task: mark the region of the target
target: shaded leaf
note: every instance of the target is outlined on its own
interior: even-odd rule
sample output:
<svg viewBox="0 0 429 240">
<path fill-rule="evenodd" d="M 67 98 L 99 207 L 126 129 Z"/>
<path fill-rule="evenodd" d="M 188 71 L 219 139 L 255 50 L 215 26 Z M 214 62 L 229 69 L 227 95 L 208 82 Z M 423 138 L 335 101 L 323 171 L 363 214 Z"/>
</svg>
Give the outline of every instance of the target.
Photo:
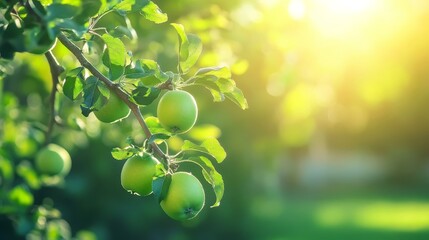
<svg viewBox="0 0 429 240">
<path fill-rule="evenodd" d="M 92 17 L 96 15 L 102 5 L 102 1 L 100 0 L 84 0 L 83 2 L 82 0 L 81 12 L 73 18 L 76 22 L 82 24 L 88 21 L 90 17 Z"/>
<path fill-rule="evenodd" d="M 67 97 L 73 101 L 77 99 L 83 91 L 84 84 L 82 70 L 83 72 L 83 67 L 78 67 L 67 72 L 66 78 L 63 85 L 63 92 Z"/>
<path fill-rule="evenodd" d="M 158 202 L 159 203 L 164 199 L 167 194 L 171 181 L 171 174 L 166 174 L 165 176 L 159 177 L 152 181 L 152 188 L 155 198 Z"/>
<path fill-rule="evenodd" d="M 83 91 L 84 100 L 82 104 L 81 105 L 82 114 L 87 117 L 89 113 L 95 110 L 99 110 L 107 101 L 110 96 L 110 92 L 104 90 L 105 88 L 104 84 L 97 78 L 93 76 L 91 76 L 86 79 L 86 84 Z M 102 85 L 104 86 L 99 86 Z"/>
<path fill-rule="evenodd" d="M 213 81 L 206 81 L 205 78 L 203 78 L 195 80 L 194 84 L 203 86 L 208 90 L 209 90 L 213 98 L 214 102 L 221 102 L 225 100 L 225 96 L 224 95 L 219 88 L 217 84 Z"/>
<path fill-rule="evenodd" d="M 147 60 L 143 59 L 144 60 L 138 60 L 126 66 L 125 71 L 125 77 L 128 78 L 133 79 L 137 79 L 155 75 L 157 71 L 160 71 L 159 66 L 155 61 L 151 60 Z"/>
<path fill-rule="evenodd" d="M 194 157 L 187 159 L 181 160 L 178 162 L 191 162 L 195 164 L 196 164 L 202 168 L 202 172 L 205 179 L 212 187 L 214 191 L 216 197 L 216 201 L 211 207 L 215 207 L 219 206 L 224 193 L 224 182 L 222 176 L 219 172 L 217 172 L 211 161 L 203 156 L 198 156 L 200 157 Z"/>
<path fill-rule="evenodd" d="M 47 14 L 45 18 L 48 21 L 59 18 L 62 19 L 71 18 L 80 13 L 81 8 L 79 6 L 67 4 L 56 3 L 52 3 L 46 7 Z"/>
<path fill-rule="evenodd" d="M 143 86 L 139 86 L 132 91 L 132 96 L 136 103 L 140 105 L 148 105 L 152 103 L 159 95 L 161 91 L 159 88 L 153 87 L 148 88 Z"/>
<path fill-rule="evenodd" d="M 225 97 L 226 97 L 235 103 L 243 109 L 247 109 L 248 107 L 247 101 L 244 96 L 241 90 L 236 86 L 235 81 L 231 79 L 231 73 L 228 67 L 209 67 L 207 68 L 202 68 L 198 70 L 192 79 L 194 84 L 201 85 L 207 88 L 211 93 L 215 101 L 223 101 Z"/>
</svg>

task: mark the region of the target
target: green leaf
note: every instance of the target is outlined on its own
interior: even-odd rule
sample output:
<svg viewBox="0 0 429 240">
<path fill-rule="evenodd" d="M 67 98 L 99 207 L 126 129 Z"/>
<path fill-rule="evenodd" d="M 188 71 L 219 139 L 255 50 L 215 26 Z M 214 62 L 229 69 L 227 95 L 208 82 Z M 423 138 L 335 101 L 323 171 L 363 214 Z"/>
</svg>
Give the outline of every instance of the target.
<svg viewBox="0 0 429 240">
<path fill-rule="evenodd" d="M 152 134 L 156 134 L 159 133 L 167 135 L 171 135 L 169 134 L 171 133 L 164 128 L 163 128 L 159 121 L 157 117 L 150 116 L 150 117 L 145 118 L 146 125 L 147 125 Z"/>
<path fill-rule="evenodd" d="M 129 12 L 139 12 L 148 20 L 158 24 L 161 23 L 165 22 L 169 19 L 168 18 L 167 14 L 163 13 L 157 5 L 151 1 L 145 0 L 124 0 L 118 4 L 113 7 L 113 9 L 117 11 L 121 14 L 124 15 Z"/>
<path fill-rule="evenodd" d="M 83 2 L 82 0 L 81 12 L 73 18 L 77 23 L 83 24 L 89 20 L 89 18 L 95 16 L 98 12 L 101 6 L 102 6 L 102 2 L 99 0 L 84 0 Z"/>
<path fill-rule="evenodd" d="M 0 155 L 0 180 L 1 178 L 4 184 L 5 181 L 9 181 L 13 179 L 14 175 L 14 168 L 11 161 L 7 159 Z"/>
<path fill-rule="evenodd" d="M 229 68 L 224 66 L 218 66 L 214 67 L 208 67 L 199 69 L 195 74 L 196 77 L 209 76 L 214 76 L 217 78 L 231 78 L 231 72 Z"/>
<path fill-rule="evenodd" d="M 45 18 L 46 21 L 48 21 L 59 18 L 62 19 L 71 18 L 80 13 L 80 6 L 66 4 L 54 3 L 49 5 L 46 8 L 47 14 Z"/>
<path fill-rule="evenodd" d="M 132 91 L 132 96 L 136 103 L 140 105 L 148 105 L 152 103 L 159 95 L 161 91 L 159 88 L 153 87 L 148 88 L 143 86 L 139 86 Z"/>
<path fill-rule="evenodd" d="M 106 28 L 112 36 L 117 38 L 121 38 L 125 36 L 131 40 L 136 39 L 137 39 L 137 34 L 134 28 L 132 27 L 130 19 L 126 16 L 122 16 L 123 18 L 120 24 L 115 24 L 113 29 L 111 28 Z"/>
<path fill-rule="evenodd" d="M 133 156 L 138 153 L 139 153 L 139 150 L 137 148 L 131 147 L 127 146 L 129 147 L 123 148 L 119 148 L 117 147 L 112 149 L 111 154 L 114 159 L 119 160 L 124 160 L 129 158 Z"/>
<path fill-rule="evenodd" d="M 188 45 L 189 45 L 189 40 L 188 42 L 187 36 L 184 29 L 183 25 L 174 23 L 171 23 L 171 24 L 175 29 L 178 35 L 179 39 L 179 55 L 180 61 L 185 60 L 189 54 L 187 46 L 186 48 L 183 46 Z"/>
<path fill-rule="evenodd" d="M 115 38 L 108 34 L 104 34 L 101 36 L 107 46 L 108 66 L 111 80 L 115 80 L 122 76 L 124 72 L 125 67 L 124 69 L 126 58 L 126 51 L 125 47 L 123 43 L 119 38 Z"/>
<path fill-rule="evenodd" d="M 157 62 L 147 59 L 141 59 L 140 62 L 141 66 L 144 71 L 148 73 L 153 73 L 151 74 L 141 78 L 141 82 L 144 86 L 149 87 L 157 85 L 166 81 L 169 79 L 169 76 L 161 70 L 161 69 Z"/>
<path fill-rule="evenodd" d="M 25 161 L 24 161 L 17 166 L 17 174 L 25 180 L 25 181 L 28 185 L 29 186 L 34 189 L 39 189 L 41 185 L 41 183 L 36 173 L 32 167 L 31 166 L 29 162 Z"/>
<path fill-rule="evenodd" d="M 187 46 L 188 50 L 188 56 L 185 61 L 181 61 L 180 66 L 182 70 L 182 72 L 187 73 L 190 69 L 193 65 L 194 66 L 201 54 L 202 50 L 202 43 L 198 36 L 191 34 L 187 34 L 189 45 Z"/>
<path fill-rule="evenodd" d="M 156 134 L 152 134 L 152 135 L 148 140 L 148 144 L 150 144 L 154 142 L 158 142 L 160 140 L 162 141 L 167 139 L 171 137 L 171 135 L 163 133 L 154 133 Z"/>
<path fill-rule="evenodd" d="M 123 0 L 121 1 L 113 7 L 114 10 L 121 11 L 125 13 L 139 11 L 143 6 L 147 5 L 149 1 L 147 0 L 137 0 L 137 3 L 136 0 Z"/>
<path fill-rule="evenodd" d="M 200 124 L 196 126 L 195 126 L 188 132 L 187 133 L 188 136 L 193 139 L 201 142 L 209 138 L 216 138 L 220 137 L 221 133 L 221 131 L 217 126 L 210 124 Z"/>
<path fill-rule="evenodd" d="M 169 174 L 164 175 L 166 176 L 159 177 L 152 181 L 152 188 L 155 198 L 158 202 L 159 203 L 164 199 L 167 194 L 171 181 L 171 175 Z"/>
<path fill-rule="evenodd" d="M 207 139 L 200 145 L 190 142 L 192 141 L 185 140 L 183 145 L 182 146 L 181 150 L 183 154 L 183 158 L 185 158 L 189 156 L 200 156 L 201 154 L 214 160 L 221 164 L 226 157 L 226 153 L 222 146 L 220 144 L 217 139 L 213 138 L 208 138 L 210 139 Z"/>
<path fill-rule="evenodd" d="M 157 63 L 155 61 L 151 60 L 138 60 L 135 62 L 133 62 L 125 67 L 125 77 L 131 79 L 137 79 L 146 77 L 154 75 L 158 70 L 159 72 L 159 67 Z"/>
<path fill-rule="evenodd" d="M 225 159 L 227 154 L 226 153 L 224 149 L 216 138 L 210 138 L 206 140 L 200 145 L 203 147 L 212 155 L 214 156 L 218 163 L 221 163 Z"/>
<path fill-rule="evenodd" d="M 195 64 L 199 57 L 202 51 L 202 43 L 200 39 L 196 35 L 192 34 L 185 34 L 184 27 L 180 24 L 173 23 L 171 24 L 175 29 L 179 38 L 179 66 L 182 73 L 187 73 L 191 67 Z"/>
<path fill-rule="evenodd" d="M 48 28 L 51 32 L 51 36 L 55 36 L 61 31 L 67 32 L 69 33 L 72 40 L 80 41 L 82 36 L 87 32 L 87 28 L 84 26 L 75 22 L 74 20 L 70 19 L 56 19 L 52 21 L 49 24 L 53 26 L 52 28 Z"/>
<path fill-rule="evenodd" d="M 84 84 L 82 70 L 85 68 L 81 67 L 79 67 L 68 71 L 63 87 L 63 92 L 67 97 L 73 101 L 77 99 L 80 95 L 82 93 Z"/>
<path fill-rule="evenodd" d="M 163 13 L 159 7 L 154 3 L 152 1 L 148 1 L 150 2 L 141 9 L 141 14 L 148 20 L 158 24 L 161 23 L 165 22 L 169 19 L 168 18 L 167 14 Z"/>
<path fill-rule="evenodd" d="M 247 109 L 248 107 L 247 101 L 244 96 L 241 90 L 236 86 L 235 81 L 231 79 L 231 73 L 228 67 L 209 67 L 207 68 L 203 68 L 198 70 L 194 76 L 194 84 L 201 85 L 207 88 L 211 92 L 215 102 L 224 100 L 224 97 L 226 97 L 235 103 L 243 109 Z"/>
<path fill-rule="evenodd" d="M 194 84 L 203 86 L 210 91 L 211 94 L 213 98 L 214 102 L 221 102 L 225 100 L 225 96 L 224 95 L 219 88 L 219 86 L 213 81 L 205 81 L 207 80 L 202 78 L 200 79 L 195 80 Z"/>
<path fill-rule="evenodd" d="M 195 164 L 196 164 L 202 168 L 202 172 L 205 179 L 212 187 L 214 191 L 216 198 L 216 202 L 210 207 L 218 207 L 223 196 L 224 192 L 224 182 L 221 174 L 217 172 L 211 161 L 203 156 L 198 156 L 200 157 L 194 157 L 187 159 L 181 160 L 178 162 L 191 162 Z"/>
<path fill-rule="evenodd" d="M 25 187 L 23 185 L 19 185 L 15 187 L 10 191 L 9 192 L 9 200 L 16 205 L 24 207 L 27 207 L 33 204 L 34 200 L 34 198 L 30 191 Z"/>
<path fill-rule="evenodd" d="M 232 92 L 236 89 L 236 85 L 234 81 L 231 79 L 224 78 L 217 79 L 219 80 L 215 82 L 216 84 L 219 88 L 222 93 L 227 93 Z"/>
<path fill-rule="evenodd" d="M 110 93 L 99 79 L 93 76 L 91 76 L 86 79 L 86 84 L 83 91 L 84 93 L 83 95 L 84 99 L 83 103 L 81 105 L 82 114 L 87 117 L 90 113 L 91 112 L 95 110 L 99 110 L 107 101 L 110 96 Z"/>
<path fill-rule="evenodd" d="M 247 101 L 244 96 L 242 92 L 239 88 L 235 87 L 234 87 L 233 91 L 225 93 L 225 96 L 232 101 L 242 108 L 243 110 L 248 108 L 248 104 Z"/>
</svg>

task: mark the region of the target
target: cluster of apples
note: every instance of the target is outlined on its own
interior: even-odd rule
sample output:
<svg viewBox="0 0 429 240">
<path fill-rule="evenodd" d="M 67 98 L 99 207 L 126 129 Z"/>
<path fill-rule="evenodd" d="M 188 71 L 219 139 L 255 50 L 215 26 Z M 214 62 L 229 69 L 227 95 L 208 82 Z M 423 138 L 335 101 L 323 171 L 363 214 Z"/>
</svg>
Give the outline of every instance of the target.
<svg viewBox="0 0 429 240">
<path fill-rule="evenodd" d="M 176 220 L 187 220 L 196 216 L 201 210 L 205 203 L 205 193 L 201 182 L 189 172 L 175 172 L 171 174 L 171 180 L 167 191 L 160 203 L 161 207 L 167 215 Z M 171 90 L 164 94 L 159 101 L 157 109 L 157 116 L 162 126 L 173 134 L 178 134 L 187 132 L 193 127 L 196 121 L 198 113 L 197 105 L 193 96 L 188 92 L 181 90 Z M 154 156 L 146 152 L 142 152 L 133 156 L 126 161 L 121 172 L 121 184 L 126 191 L 143 196 L 147 196 L 152 194 L 152 185 L 156 172 L 156 166 L 160 163 Z M 54 144 L 50 144 L 45 147 L 37 154 L 35 164 L 39 172 L 44 175 L 55 176 L 63 176 L 67 175 L 71 167 L 71 159 L 69 153 L 63 148 Z M 130 110 L 126 104 L 116 95 L 112 94 L 107 103 L 99 110 L 94 112 L 95 116 L 102 122 L 111 123 L 115 122 L 126 117 L 130 114 Z"/>
<path fill-rule="evenodd" d="M 171 174 L 171 181 L 167 193 L 160 203 L 161 207 L 167 215 L 176 220 L 185 220 L 193 218 L 200 212 L 204 205 L 205 201 L 205 195 L 203 187 L 199 180 L 191 174 L 186 172 L 176 172 Z M 182 90 L 172 90 L 165 93 L 161 98 L 158 104 L 157 111 L 157 116 L 162 126 L 173 134 L 178 134 L 187 132 L 193 127 L 196 121 L 198 113 L 197 105 L 193 96 L 189 93 Z M 152 194 L 152 184 L 156 171 L 156 166 L 160 163 L 154 156 L 146 152 L 142 152 L 128 159 L 123 166 L 121 173 L 121 183 L 124 189 L 135 194 L 142 196 L 147 196 Z M 126 104 L 115 95 L 111 95 L 109 100 L 104 107 L 99 110 L 94 112 L 95 116 L 102 122 L 111 123 L 127 117 L 131 111 Z"/>
</svg>

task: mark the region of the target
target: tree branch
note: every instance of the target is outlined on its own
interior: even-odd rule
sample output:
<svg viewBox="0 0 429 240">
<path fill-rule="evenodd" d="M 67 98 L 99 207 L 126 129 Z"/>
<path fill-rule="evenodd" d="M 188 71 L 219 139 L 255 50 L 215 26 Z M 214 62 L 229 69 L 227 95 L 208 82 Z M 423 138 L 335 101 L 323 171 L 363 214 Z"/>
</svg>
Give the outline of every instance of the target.
<svg viewBox="0 0 429 240">
<path fill-rule="evenodd" d="M 50 115 L 48 124 L 48 128 L 45 134 L 45 144 L 48 144 L 50 142 L 53 129 L 55 122 L 56 124 L 56 119 L 55 102 L 56 98 L 57 86 L 59 82 L 59 76 L 64 70 L 64 68 L 60 65 L 55 57 L 52 53 L 53 52 L 49 51 L 45 53 L 45 56 L 49 64 L 52 80 L 52 85 L 51 92 L 49 98 L 49 109 Z"/>
<path fill-rule="evenodd" d="M 90 71 L 93 75 L 99 79 L 127 105 L 135 116 L 140 124 L 147 139 L 149 139 L 152 135 L 152 134 L 147 126 L 141 113 L 138 105 L 131 101 L 130 100 L 128 94 L 123 91 L 119 86 L 120 85 L 115 83 L 105 76 L 96 68 L 89 62 L 83 54 L 81 49 L 72 42 L 61 32 L 58 36 L 59 41 L 75 56 L 82 66 Z M 155 155 L 162 159 L 168 166 L 167 157 L 159 147 L 156 143 L 150 143 Z"/>
</svg>

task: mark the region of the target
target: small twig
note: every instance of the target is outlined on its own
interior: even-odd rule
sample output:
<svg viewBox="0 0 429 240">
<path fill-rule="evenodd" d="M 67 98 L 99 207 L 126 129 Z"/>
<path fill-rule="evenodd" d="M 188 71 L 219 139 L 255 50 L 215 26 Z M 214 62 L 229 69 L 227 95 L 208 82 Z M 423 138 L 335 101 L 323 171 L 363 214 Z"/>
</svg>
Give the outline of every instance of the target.
<svg viewBox="0 0 429 240">
<path fill-rule="evenodd" d="M 52 53 L 53 52 L 49 51 L 45 53 L 45 56 L 49 64 L 52 80 L 52 85 L 51 92 L 49 98 L 49 108 L 50 116 L 48 126 L 48 128 L 45 135 L 45 144 L 48 144 L 50 142 L 53 129 L 56 122 L 56 118 L 55 103 L 56 98 L 57 86 L 59 82 L 59 78 L 60 74 L 64 71 L 64 68 L 60 65 L 55 57 Z"/>
<path fill-rule="evenodd" d="M 61 32 L 58 36 L 59 41 L 75 56 L 82 66 L 90 71 L 93 75 L 99 79 L 127 105 L 135 116 L 140 124 L 147 139 L 149 139 L 152 135 L 149 129 L 144 120 L 143 116 L 140 111 L 139 106 L 130 100 L 128 94 L 122 90 L 118 84 L 113 82 L 105 76 L 96 68 L 89 62 L 83 54 L 80 48 L 78 47 L 72 42 Z M 167 157 L 159 147 L 156 143 L 151 143 L 151 145 L 155 155 L 161 159 L 168 167 Z"/>
</svg>

